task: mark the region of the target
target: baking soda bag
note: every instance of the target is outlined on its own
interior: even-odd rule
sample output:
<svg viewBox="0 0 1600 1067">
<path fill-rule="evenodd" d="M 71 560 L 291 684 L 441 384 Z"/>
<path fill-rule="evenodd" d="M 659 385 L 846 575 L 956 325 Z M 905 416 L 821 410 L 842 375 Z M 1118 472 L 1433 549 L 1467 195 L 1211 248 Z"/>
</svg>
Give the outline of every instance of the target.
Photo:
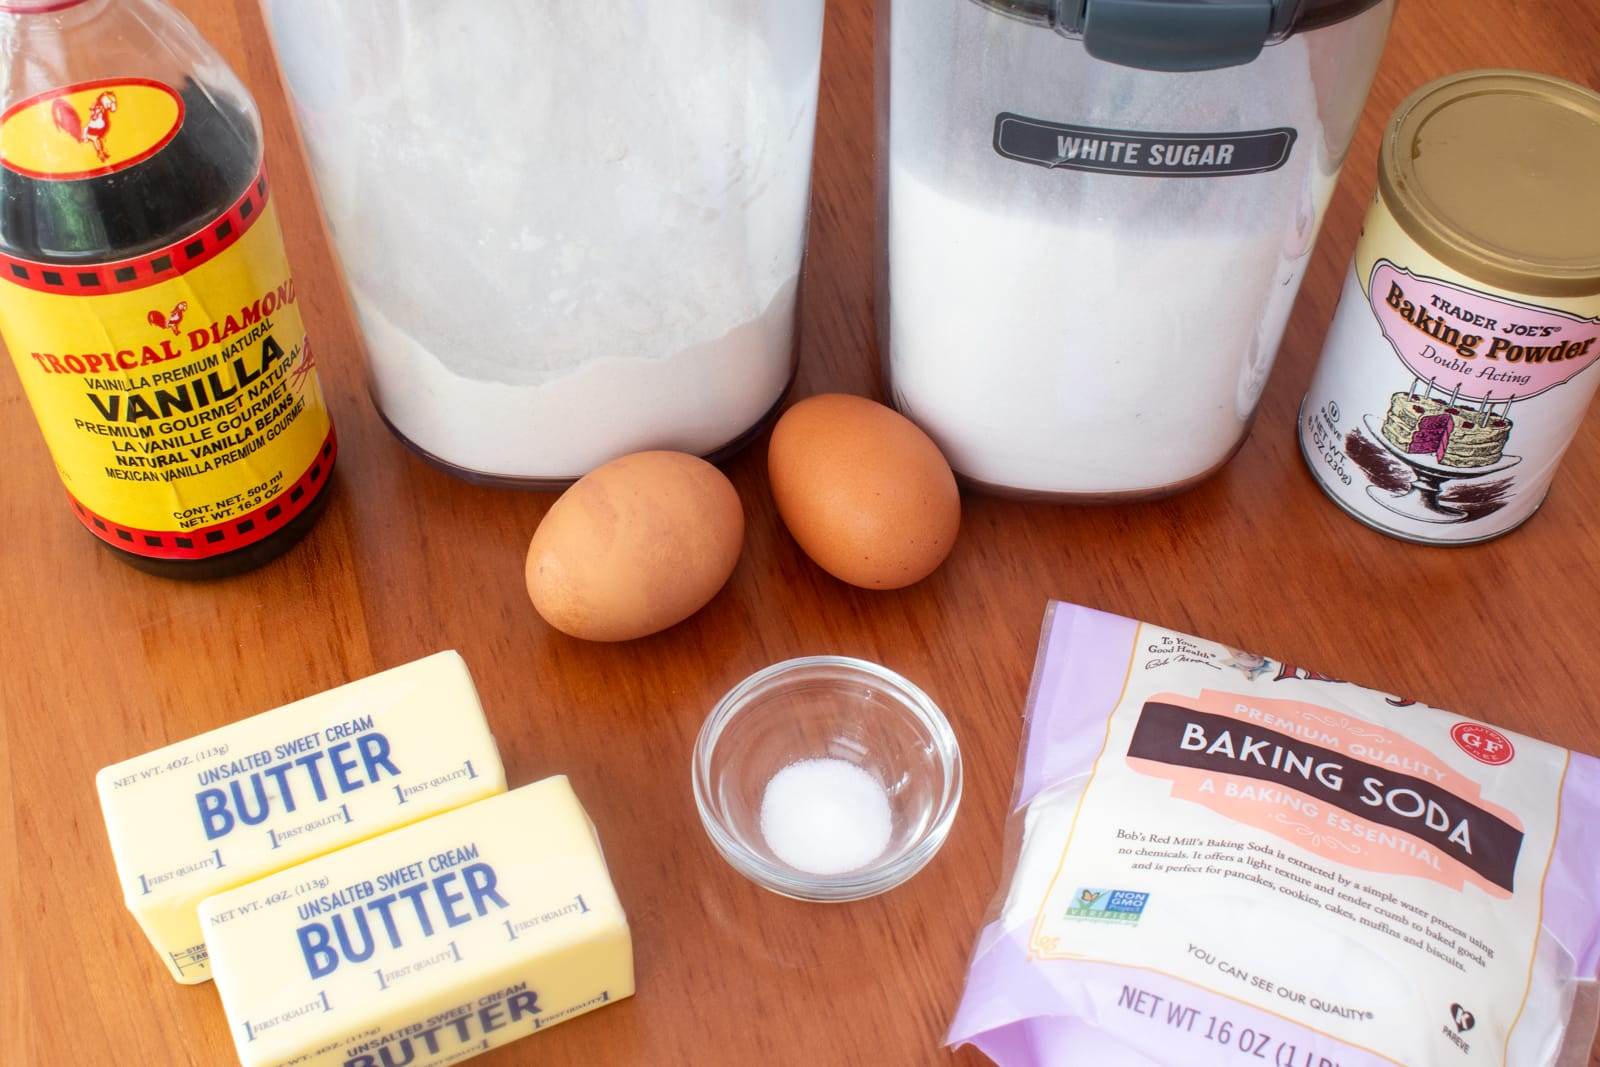
<svg viewBox="0 0 1600 1067">
<path fill-rule="evenodd" d="M 1053 604 L 1047 616 L 1029 702 L 1008 854 L 1009 885 L 980 934 L 948 1043 L 975 1045 L 1001 1065 L 1261 1064 L 1276 1067 L 1575 1065 L 1588 1061 L 1600 996 L 1600 761 L 1481 722 L 1165 629 L 1071 605 Z"/>
</svg>

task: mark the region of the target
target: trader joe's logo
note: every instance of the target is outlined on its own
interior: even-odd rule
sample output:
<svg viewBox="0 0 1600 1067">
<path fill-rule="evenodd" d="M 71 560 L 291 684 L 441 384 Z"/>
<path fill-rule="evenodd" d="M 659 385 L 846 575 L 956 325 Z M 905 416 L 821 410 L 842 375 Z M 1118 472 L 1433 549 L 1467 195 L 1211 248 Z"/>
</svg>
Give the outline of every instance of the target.
<svg viewBox="0 0 1600 1067">
<path fill-rule="evenodd" d="M 1380 329 L 1420 389 L 1429 384 L 1451 398 L 1452 407 L 1462 400 L 1487 408 L 1505 401 L 1524 401 L 1564 384 L 1600 360 L 1600 317 L 1584 318 L 1551 308 L 1527 304 L 1462 287 L 1404 269 L 1385 259 L 1375 263 L 1367 283 L 1371 306 Z"/>
</svg>

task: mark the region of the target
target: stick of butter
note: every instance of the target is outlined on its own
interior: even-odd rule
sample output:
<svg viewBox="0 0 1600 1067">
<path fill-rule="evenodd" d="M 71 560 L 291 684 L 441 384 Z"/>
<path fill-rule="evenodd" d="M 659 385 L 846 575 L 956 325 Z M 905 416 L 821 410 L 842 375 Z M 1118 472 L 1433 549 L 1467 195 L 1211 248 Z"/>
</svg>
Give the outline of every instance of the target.
<svg viewBox="0 0 1600 1067">
<path fill-rule="evenodd" d="M 200 907 L 218 990 L 244 1067 L 419 1067 L 456 1062 L 630 995 L 634 990 L 631 936 L 591 824 L 565 776 L 556 776 L 376 838 L 204 901 Z"/>
<path fill-rule="evenodd" d="M 194 985 L 211 977 L 196 906 L 204 898 L 372 836 L 506 790 L 503 768 L 464 660 L 454 652 L 442 652 L 235 723 L 99 771 L 96 785 L 126 903 L 178 982 Z"/>
</svg>

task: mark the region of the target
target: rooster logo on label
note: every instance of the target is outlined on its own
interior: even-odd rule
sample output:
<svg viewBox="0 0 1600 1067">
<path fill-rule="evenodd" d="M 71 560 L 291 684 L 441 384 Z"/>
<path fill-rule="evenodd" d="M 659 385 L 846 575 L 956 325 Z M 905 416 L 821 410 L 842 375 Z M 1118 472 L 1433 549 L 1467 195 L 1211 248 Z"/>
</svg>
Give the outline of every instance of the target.
<svg viewBox="0 0 1600 1067">
<path fill-rule="evenodd" d="M 57 128 L 77 141 L 90 146 L 102 163 L 107 162 L 110 157 L 104 142 L 111 126 L 110 115 L 118 109 L 117 97 L 114 92 L 104 91 L 99 94 L 91 105 L 87 121 L 82 118 L 75 107 L 66 98 L 57 98 L 52 107 L 52 117 Z"/>
<path fill-rule="evenodd" d="M 151 325 L 161 329 L 168 329 L 176 336 L 181 335 L 181 324 L 188 307 L 187 301 L 179 301 L 169 313 L 164 313 L 159 310 L 151 310 L 148 314 L 147 319 Z"/>
</svg>

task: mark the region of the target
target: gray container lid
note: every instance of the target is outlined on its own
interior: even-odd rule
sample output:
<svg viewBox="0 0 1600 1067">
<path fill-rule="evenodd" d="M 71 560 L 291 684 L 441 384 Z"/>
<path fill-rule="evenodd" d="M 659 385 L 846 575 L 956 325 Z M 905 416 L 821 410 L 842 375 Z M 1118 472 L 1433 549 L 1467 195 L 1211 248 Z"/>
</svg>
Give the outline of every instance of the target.
<svg viewBox="0 0 1600 1067">
<path fill-rule="evenodd" d="M 1154 71 L 1191 72 L 1241 65 L 1254 60 L 1266 43 L 1348 19 L 1376 5 L 1381 0 L 975 0 L 1007 16 L 1053 28 L 1057 32 L 1083 41 L 1088 54 L 1107 62 Z"/>
</svg>

